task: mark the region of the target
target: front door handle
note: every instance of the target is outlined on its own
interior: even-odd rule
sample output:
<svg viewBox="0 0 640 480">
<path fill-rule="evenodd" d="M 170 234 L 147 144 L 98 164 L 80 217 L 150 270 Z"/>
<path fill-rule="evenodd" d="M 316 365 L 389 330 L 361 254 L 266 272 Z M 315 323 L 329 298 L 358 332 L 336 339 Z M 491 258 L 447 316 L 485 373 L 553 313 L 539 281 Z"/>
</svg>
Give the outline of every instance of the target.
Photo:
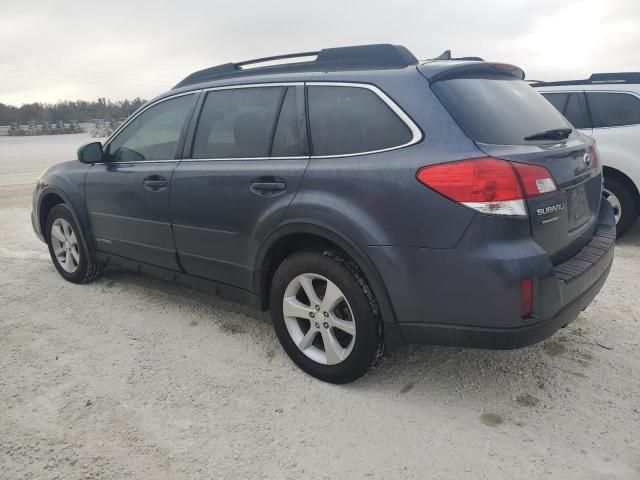
<svg viewBox="0 0 640 480">
<path fill-rule="evenodd" d="M 168 186 L 167 178 L 156 175 L 151 176 L 147 177 L 143 180 L 143 184 L 146 189 L 152 191 L 159 191 L 164 189 Z"/>
<path fill-rule="evenodd" d="M 264 179 L 256 179 L 250 183 L 250 190 L 254 193 L 260 195 L 272 195 L 286 190 L 286 183 L 282 180 L 271 178 L 266 178 Z"/>
</svg>

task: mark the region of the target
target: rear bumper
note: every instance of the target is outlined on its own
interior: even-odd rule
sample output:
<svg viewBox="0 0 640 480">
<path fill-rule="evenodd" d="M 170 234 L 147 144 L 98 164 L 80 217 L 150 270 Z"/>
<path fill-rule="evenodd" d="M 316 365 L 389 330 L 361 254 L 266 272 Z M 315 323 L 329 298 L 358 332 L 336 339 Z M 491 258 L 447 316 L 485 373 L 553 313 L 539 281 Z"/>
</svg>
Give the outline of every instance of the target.
<svg viewBox="0 0 640 480">
<path fill-rule="evenodd" d="M 403 337 L 410 343 L 419 344 L 429 344 L 447 346 L 459 346 L 473 348 L 498 349 L 516 349 L 537 343 L 551 336 L 558 330 L 573 321 L 592 301 L 604 284 L 610 271 L 613 255 L 612 247 L 607 257 L 603 260 L 604 270 L 598 278 L 584 291 L 551 318 L 528 325 L 512 328 L 488 328 L 448 325 L 418 324 L 404 324 L 400 326 Z"/>
<path fill-rule="evenodd" d="M 381 266 L 398 320 L 398 326 L 405 343 L 455 346 L 496 349 L 510 349 L 524 347 L 541 341 L 572 321 L 589 305 L 605 283 L 613 261 L 615 238 L 615 224 L 611 207 L 603 201 L 600 211 L 597 228 L 588 244 L 573 256 L 561 264 L 554 266 L 548 256 L 531 238 L 523 239 L 516 224 L 502 232 L 496 231 L 501 223 L 486 223 L 487 216 L 471 227 L 458 247 L 450 250 L 403 249 L 399 251 L 375 249 L 376 263 Z M 520 318 L 520 279 L 530 277 L 534 282 L 534 315 L 529 318 Z M 485 239 L 496 234 L 504 240 L 493 243 Z M 513 238 L 509 239 L 509 232 L 513 232 Z"/>
</svg>

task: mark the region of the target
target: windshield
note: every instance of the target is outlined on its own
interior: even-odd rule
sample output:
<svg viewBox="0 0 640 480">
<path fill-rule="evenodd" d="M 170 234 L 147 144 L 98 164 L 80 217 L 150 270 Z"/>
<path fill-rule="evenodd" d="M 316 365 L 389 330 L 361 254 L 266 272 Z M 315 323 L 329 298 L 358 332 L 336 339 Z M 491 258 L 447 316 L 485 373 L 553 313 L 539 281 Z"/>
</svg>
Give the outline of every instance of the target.
<svg viewBox="0 0 640 480">
<path fill-rule="evenodd" d="M 515 79 L 458 78 L 433 83 L 432 89 L 443 104 L 468 136 L 475 141 L 482 143 L 508 145 L 529 144 L 533 141 L 551 141 L 553 139 L 525 140 L 525 138 L 551 130 L 572 128 L 559 112 L 541 95 L 523 81 Z"/>
</svg>

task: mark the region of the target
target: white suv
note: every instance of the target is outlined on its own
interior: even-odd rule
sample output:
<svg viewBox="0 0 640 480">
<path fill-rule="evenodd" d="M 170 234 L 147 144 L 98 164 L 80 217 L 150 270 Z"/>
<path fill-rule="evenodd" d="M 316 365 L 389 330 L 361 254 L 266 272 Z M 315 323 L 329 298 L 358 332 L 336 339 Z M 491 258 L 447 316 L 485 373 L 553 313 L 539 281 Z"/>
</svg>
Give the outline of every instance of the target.
<svg viewBox="0 0 640 480">
<path fill-rule="evenodd" d="M 576 128 L 595 138 L 604 168 L 604 189 L 603 194 L 613 206 L 616 219 L 618 237 L 622 236 L 631 226 L 640 212 L 640 73 L 614 73 L 594 74 L 588 79 L 584 80 L 549 82 L 534 82 L 530 84 L 548 99 Z"/>
</svg>

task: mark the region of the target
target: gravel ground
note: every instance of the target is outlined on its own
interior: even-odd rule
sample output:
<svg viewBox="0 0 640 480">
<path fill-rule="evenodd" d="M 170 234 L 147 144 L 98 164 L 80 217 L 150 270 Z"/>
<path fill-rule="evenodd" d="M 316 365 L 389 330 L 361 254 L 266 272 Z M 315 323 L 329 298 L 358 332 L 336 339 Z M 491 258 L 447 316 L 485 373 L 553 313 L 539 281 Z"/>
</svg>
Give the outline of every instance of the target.
<svg viewBox="0 0 640 480">
<path fill-rule="evenodd" d="M 85 135 L 59 137 L 0 138 L 0 401 L 0 479 L 80 479 L 339 478 L 640 479 L 640 302 L 637 289 L 640 276 L 640 223 L 618 246 L 610 279 L 592 305 L 572 324 L 542 344 L 515 351 L 502 352 L 428 347 L 408 347 L 354 384 L 340 387 L 322 383 L 297 370 L 279 347 L 267 315 L 146 276 L 111 269 L 96 283 L 80 286 L 63 281 L 52 266 L 45 246 L 34 237 L 29 220 L 31 187 L 45 165 L 72 157 Z"/>
</svg>

